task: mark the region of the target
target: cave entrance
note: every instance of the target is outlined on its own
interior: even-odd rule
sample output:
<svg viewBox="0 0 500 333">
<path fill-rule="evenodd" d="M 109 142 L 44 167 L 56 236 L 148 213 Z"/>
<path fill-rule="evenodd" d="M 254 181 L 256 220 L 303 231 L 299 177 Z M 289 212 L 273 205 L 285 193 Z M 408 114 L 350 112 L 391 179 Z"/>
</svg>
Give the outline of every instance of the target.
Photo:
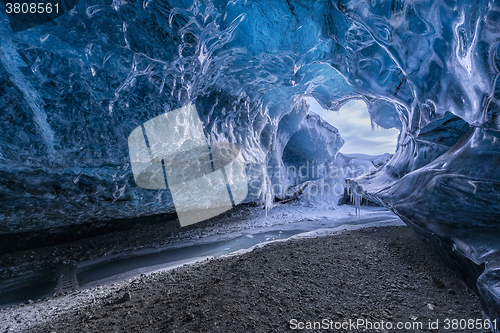
<svg viewBox="0 0 500 333">
<path fill-rule="evenodd" d="M 310 110 L 317 114 L 326 121 L 338 129 L 341 136 L 345 142 L 340 151 L 343 155 L 350 154 L 356 154 L 379 155 L 387 153 L 393 154 L 396 149 L 399 130 L 395 128 L 385 129 L 373 124 L 370 117 L 366 103 L 360 99 L 351 100 L 341 107 L 339 111 L 332 111 L 326 110 L 313 98 L 308 98 L 308 102 L 310 106 Z"/>
<path fill-rule="evenodd" d="M 397 128 L 392 128 L 386 129 L 379 126 L 371 119 L 367 105 L 364 100 L 358 99 L 354 99 L 349 101 L 341 107 L 339 111 L 330 111 L 323 108 L 315 99 L 310 97 L 308 101 L 311 111 L 319 116 L 324 120 L 337 129 L 345 144 L 340 149 L 336 159 L 337 166 L 342 169 L 342 173 L 345 179 L 357 177 L 375 172 L 389 161 L 395 152 L 397 145 L 400 132 Z M 367 200 L 363 200 L 363 196 L 351 195 L 348 190 L 348 184 L 342 183 L 344 187 L 344 192 L 338 202 L 339 205 L 346 204 L 353 204 L 359 209 L 360 204 L 367 205 L 373 205 Z"/>
</svg>

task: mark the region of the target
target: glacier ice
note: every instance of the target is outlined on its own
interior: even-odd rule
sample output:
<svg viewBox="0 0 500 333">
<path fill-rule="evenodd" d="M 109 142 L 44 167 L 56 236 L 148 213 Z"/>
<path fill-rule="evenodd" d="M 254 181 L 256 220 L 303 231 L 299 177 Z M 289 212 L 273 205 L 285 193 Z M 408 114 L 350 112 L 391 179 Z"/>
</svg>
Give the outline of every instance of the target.
<svg viewBox="0 0 500 333">
<path fill-rule="evenodd" d="M 250 189 L 246 201 L 264 203 L 268 208 L 286 196 L 281 190 L 315 180 L 348 163 L 338 152 L 343 142 L 337 130 L 309 111 L 305 98 L 312 97 L 332 113 L 352 98 L 366 101 L 373 122 L 382 127 L 401 129 L 397 150 L 390 160 L 377 170 L 348 180 L 351 185 L 363 188 L 363 196 L 390 208 L 412 227 L 482 296 L 485 312 L 491 317 L 500 318 L 500 278 L 499 175 L 500 86 L 499 73 L 500 4 L 496 1 L 440 0 L 304 1 L 200 0 L 140 1 L 80 0 L 72 10 L 51 22 L 21 31 L 13 32 L 4 13 L 0 15 L 0 127 L 0 213 L 2 234 L 43 229 L 91 221 L 152 215 L 174 211 L 170 190 L 146 190 L 135 185 L 126 140 L 133 130 L 150 119 L 192 103 L 196 106 L 207 142 L 229 142 L 240 146 Z M 295 168 L 291 175 L 281 171 Z M 342 184 L 343 176 L 332 181 Z"/>
</svg>

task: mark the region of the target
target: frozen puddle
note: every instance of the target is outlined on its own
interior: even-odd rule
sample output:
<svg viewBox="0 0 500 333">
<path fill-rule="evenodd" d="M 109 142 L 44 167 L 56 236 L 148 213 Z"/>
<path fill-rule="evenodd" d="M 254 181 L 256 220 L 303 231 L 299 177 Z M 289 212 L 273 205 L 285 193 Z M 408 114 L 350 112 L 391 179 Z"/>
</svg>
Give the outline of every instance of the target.
<svg viewBox="0 0 500 333">
<path fill-rule="evenodd" d="M 280 230 L 240 236 L 233 239 L 205 244 L 199 245 L 188 245 L 183 247 L 171 249 L 164 249 L 159 252 L 136 256 L 93 264 L 88 267 L 83 267 L 84 270 L 77 274 L 77 278 L 82 288 L 86 288 L 115 282 L 140 274 L 164 268 L 181 265 L 188 262 L 193 262 L 189 259 L 203 259 L 209 257 L 216 257 L 231 253 L 242 249 L 246 249 L 260 243 L 289 238 L 289 237 L 303 232 L 303 230 L 288 230 L 284 231 Z"/>
<path fill-rule="evenodd" d="M 370 209 L 365 211 L 365 215 L 351 216 L 335 219 L 329 219 L 317 217 L 302 217 L 300 221 L 281 225 L 274 225 L 207 237 L 184 243 L 180 243 L 156 249 L 148 249 L 136 251 L 132 251 L 79 263 L 78 268 L 77 278 L 81 288 L 86 288 L 118 282 L 142 274 L 160 270 L 169 269 L 208 258 L 217 257 L 247 250 L 257 245 L 267 243 L 286 240 L 293 236 L 299 237 L 322 231 L 327 232 L 339 227 L 371 226 L 380 225 L 405 225 L 393 214 L 385 210 Z"/>
<path fill-rule="evenodd" d="M 99 285 L 105 285 L 118 282 L 143 274 L 161 270 L 171 269 L 185 264 L 204 260 L 208 258 L 244 252 L 266 243 L 286 240 L 292 237 L 309 237 L 321 234 L 334 232 L 340 229 L 350 229 L 364 227 L 394 225 L 405 225 L 395 215 L 386 210 L 378 208 L 364 208 L 360 216 L 352 216 L 352 214 L 336 214 L 337 218 L 327 218 L 323 215 L 297 214 L 295 222 L 277 225 L 273 223 L 260 227 L 231 232 L 220 235 L 214 235 L 162 247 L 129 251 L 77 263 L 75 268 L 62 267 L 73 276 L 66 276 L 62 282 L 60 273 L 47 271 L 35 273 L 23 278 L 18 277 L 10 281 L 0 281 L 0 306 L 3 307 L 46 297 L 53 295 L 55 290 L 64 291 L 64 283 L 68 284 L 69 288 L 87 289 Z M 279 209 L 273 213 L 279 213 Z"/>
</svg>

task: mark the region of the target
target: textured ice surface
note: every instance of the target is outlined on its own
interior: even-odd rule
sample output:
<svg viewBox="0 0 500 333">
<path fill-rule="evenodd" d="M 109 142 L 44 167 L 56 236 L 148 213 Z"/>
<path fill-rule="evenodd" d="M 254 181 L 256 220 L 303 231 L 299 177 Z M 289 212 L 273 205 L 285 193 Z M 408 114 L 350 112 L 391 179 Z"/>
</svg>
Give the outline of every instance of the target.
<svg viewBox="0 0 500 333">
<path fill-rule="evenodd" d="M 407 223 L 415 228 L 472 287 L 477 286 L 489 315 L 500 319 L 500 226 L 499 169 L 500 92 L 499 69 L 500 8 L 497 1 L 442 0 L 438 1 L 329 1 L 325 0 L 255 1 L 95 1 L 81 0 L 69 13 L 43 25 L 13 33 L 5 16 L 0 17 L 0 199 L 0 232 L 28 231 L 89 221 L 150 215 L 174 211 L 169 190 L 147 190 L 135 186 L 128 155 L 127 138 L 136 127 L 159 115 L 191 103 L 195 104 L 208 142 L 231 142 L 241 147 L 250 187 L 247 199 L 271 207 L 275 199 L 284 199 L 283 189 L 323 177 L 345 163 L 337 153 L 343 142 L 337 131 L 309 111 L 305 96 L 314 97 L 322 106 L 334 111 L 352 97 L 366 100 L 373 121 L 382 127 L 402 129 L 397 149 L 391 160 L 380 170 L 350 181 L 366 190 L 366 197 L 388 206 Z M 331 185 L 342 184 L 343 177 L 329 177 Z M 302 168 L 304 174 L 282 172 Z"/>
</svg>

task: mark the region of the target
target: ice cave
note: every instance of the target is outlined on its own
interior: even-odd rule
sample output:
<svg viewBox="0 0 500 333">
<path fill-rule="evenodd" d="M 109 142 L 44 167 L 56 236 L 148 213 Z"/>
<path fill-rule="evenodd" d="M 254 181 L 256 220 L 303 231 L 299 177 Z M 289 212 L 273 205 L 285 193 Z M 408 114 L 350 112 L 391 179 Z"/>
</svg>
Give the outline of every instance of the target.
<svg viewBox="0 0 500 333">
<path fill-rule="evenodd" d="M 1 10 L 0 31 L 0 201 L 0 247 L 2 252 L 38 246 L 61 233 L 86 234 L 136 223 L 137 219 L 175 215 L 174 189 L 149 189 L 136 186 L 127 139 L 136 128 L 150 131 L 145 124 L 152 119 L 190 105 L 195 106 L 207 144 L 232 143 L 240 149 L 249 190 L 242 203 L 272 210 L 276 204 L 302 196 L 306 186 L 322 179 L 354 193 L 354 202 L 361 200 L 386 207 L 412 228 L 459 278 L 480 296 L 483 311 L 488 318 L 500 320 L 500 115 L 500 1 L 490 0 L 313 0 L 143 0 L 63 0 L 60 15 L 21 20 L 19 15 Z M 345 170 L 351 161 L 339 152 L 345 141 L 336 128 L 310 109 L 311 99 L 327 112 L 337 112 L 353 99 L 365 102 L 373 126 L 397 131 L 397 148 L 385 159 L 355 165 L 364 172 L 327 178 L 332 169 Z M 346 193 L 339 191 L 328 198 L 332 205 L 340 205 Z M 304 173 L 273 172 L 277 170 L 301 169 Z"/>
</svg>

